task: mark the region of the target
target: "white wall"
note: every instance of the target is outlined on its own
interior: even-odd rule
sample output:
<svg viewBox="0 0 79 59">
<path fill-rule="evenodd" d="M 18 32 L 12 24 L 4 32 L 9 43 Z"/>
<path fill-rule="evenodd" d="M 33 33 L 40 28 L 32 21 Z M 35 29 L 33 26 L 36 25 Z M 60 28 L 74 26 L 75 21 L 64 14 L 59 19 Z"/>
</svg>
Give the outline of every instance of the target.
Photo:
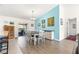
<svg viewBox="0 0 79 59">
<path fill-rule="evenodd" d="M 60 38 L 61 40 L 67 37 L 67 25 L 68 19 L 78 18 L 77 19 L 77 33 L 79 33 L 79 12 L 78 14 L 79 10 L 79 5 L 69 4 L 63 4 L 65 5 L 60 5 L 60 18 L 64 19 L 63 20 L 63 25 L 60 26 Z"/>
<path fill-rule="evenodd" d="M 15 36 L 17 37 L 18 36 L 18 32 L 19 24 L 28 24 L 27 29 L 31 31 L 31 30 L 35 30 L 35 27 L 31 27 L 31 23 L 35 24 L 34 23 L 34 21 L 29 20 L 25 19 L 21 19 L 12 17 L 0 16 L 0 35 L 1 35 L 5 34 L 3 32 L 3 27 L 5 24 L 9 25 L 11 24 L 9 24 L 11 20 L 13 23 L 14 21 L 15 31 Z"/>
<path fill-rule="evenodd" d="M 27 24 L 27 30 L 31 31 L 35 31 L 35 25 L 35 21 L 31 20 L 24 20 L 23 22 L 23 20 L 19 23 L 21 24 L 25 24 L 23 23 Z M 32 28 L 31 24 L 34 24 L 34 26 Z"/>
<path fill-rule="evenodd" d="M 70 8 L 66 8 L 65 5 L 60 5 L 60 10 L 59 8 L 60 12 L 60 40 L 62 40 L 66 38 L 67 34 L 67 27 L 68 15 L 67 16 L 68 12 L 67 10 Z M 62 20 L 62 24 L 61 26 L 61 22 Z"/>
<path fill-rule="evenodd" d="M 1 16 L 0 17 L 0 27 L 1 31 L 0 29 L 0 35 L 4 34 L 3 27 L 5 25 L 11 25 L 9 24 L 11 20 L 13 23 L 14 21 L 15 30 L 15 34 L 17 37 L 18 33 L 18 27 L 19 19 L 11 17 Z"/>
</svg>

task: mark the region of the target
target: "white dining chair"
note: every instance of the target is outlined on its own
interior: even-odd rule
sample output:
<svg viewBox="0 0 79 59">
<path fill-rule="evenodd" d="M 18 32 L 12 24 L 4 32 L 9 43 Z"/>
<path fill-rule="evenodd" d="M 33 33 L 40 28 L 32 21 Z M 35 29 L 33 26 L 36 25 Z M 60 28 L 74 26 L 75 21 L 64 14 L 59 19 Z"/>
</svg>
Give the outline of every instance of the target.
<svg viewBox="0 0 79 59">
<path fill-rule="evenodd" d="M 26 35 L 27 41 L 28 42 L 30 43 L 31 39 L 31 31 L 28 31 Z"/>
<path fill-rule="evenodd" d="M 37 37 L 36 39 L 37 34 L 34 34 L 34 45 L 38 44 L 37 43 Z"/>
<path fill-rule="evenodd" d="M 34 44 L 34 35 L 35 34 L 31 33 L 31 40 Z"/>
<path fill-rule="evenodd" d="M 39 34 L 35 34 L 35 40 L 38 45 L 39 43 L 39 39 L 40 41 Z"/>
<path fill-rule="evenodd" d="M 45 43 L 45 36 L 43 31 L 39 32 L 38 44 Z"/>
</svg>

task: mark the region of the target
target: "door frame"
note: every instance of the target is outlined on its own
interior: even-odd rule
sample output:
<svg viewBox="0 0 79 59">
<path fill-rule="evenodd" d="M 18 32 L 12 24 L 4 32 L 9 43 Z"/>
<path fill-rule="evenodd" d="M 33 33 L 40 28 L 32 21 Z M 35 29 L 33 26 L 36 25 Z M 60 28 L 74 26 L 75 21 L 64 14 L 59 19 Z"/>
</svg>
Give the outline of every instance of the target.
<svg viewBox="0 0 79 59">
<path fill-rule="evenodd" d="M 24 30 L 26 33 L 27 29 L 28 24 L 27 23 L 25 24 L 20 24 L 22 23 L 18 24 L 24 27 L 25 27 Z M 19 27 L 18 30 L 20 29 Z"/>
<path fill-rule="evenodd" d="M 77 32 L 77 18 L 76 17 L 74 18 L 68 19 L 67 24 L 67 36 L 69 36 L 69 23 L 71 20 L 75 20 L 76 21 L 75 25 L 76 23 L 76 28 L 75 31 L 76 29 L 75 34 L 76 36 Z"/>
</svg>

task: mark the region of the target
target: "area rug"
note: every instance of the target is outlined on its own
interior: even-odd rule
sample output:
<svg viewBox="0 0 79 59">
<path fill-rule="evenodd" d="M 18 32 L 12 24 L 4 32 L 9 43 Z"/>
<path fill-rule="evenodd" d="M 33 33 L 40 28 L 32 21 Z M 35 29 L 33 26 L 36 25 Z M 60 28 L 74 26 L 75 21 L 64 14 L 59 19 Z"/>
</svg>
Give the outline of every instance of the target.
<svg viewBox="0 0 79 59">
<path fill-rule="evenodd" d="M 65 39 L 69 40 L 76 41 L 76 35 L 70 35 Z"/>
</svg>

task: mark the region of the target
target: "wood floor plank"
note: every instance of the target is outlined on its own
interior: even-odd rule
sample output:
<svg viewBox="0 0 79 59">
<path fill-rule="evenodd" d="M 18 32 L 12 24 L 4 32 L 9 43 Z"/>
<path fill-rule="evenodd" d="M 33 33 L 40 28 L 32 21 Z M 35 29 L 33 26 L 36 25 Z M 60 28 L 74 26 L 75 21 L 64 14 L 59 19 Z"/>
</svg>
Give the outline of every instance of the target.
<svg viewBox="0 0 79 59">
<path fill-rule="evenodd" d="M 45 44 L 43 44 L 36 46 L 30 44 L 30 45 L 27 46 L 29 47 L 21 48 L 21 50 L 22 50 L 24 54 L 71 54 L 73 50 L 74 44 L 77 42 L 68 40 L 63 40 L 60 42 L 56 41 L 52 41 L 46 40 Z"/>
</svg>

